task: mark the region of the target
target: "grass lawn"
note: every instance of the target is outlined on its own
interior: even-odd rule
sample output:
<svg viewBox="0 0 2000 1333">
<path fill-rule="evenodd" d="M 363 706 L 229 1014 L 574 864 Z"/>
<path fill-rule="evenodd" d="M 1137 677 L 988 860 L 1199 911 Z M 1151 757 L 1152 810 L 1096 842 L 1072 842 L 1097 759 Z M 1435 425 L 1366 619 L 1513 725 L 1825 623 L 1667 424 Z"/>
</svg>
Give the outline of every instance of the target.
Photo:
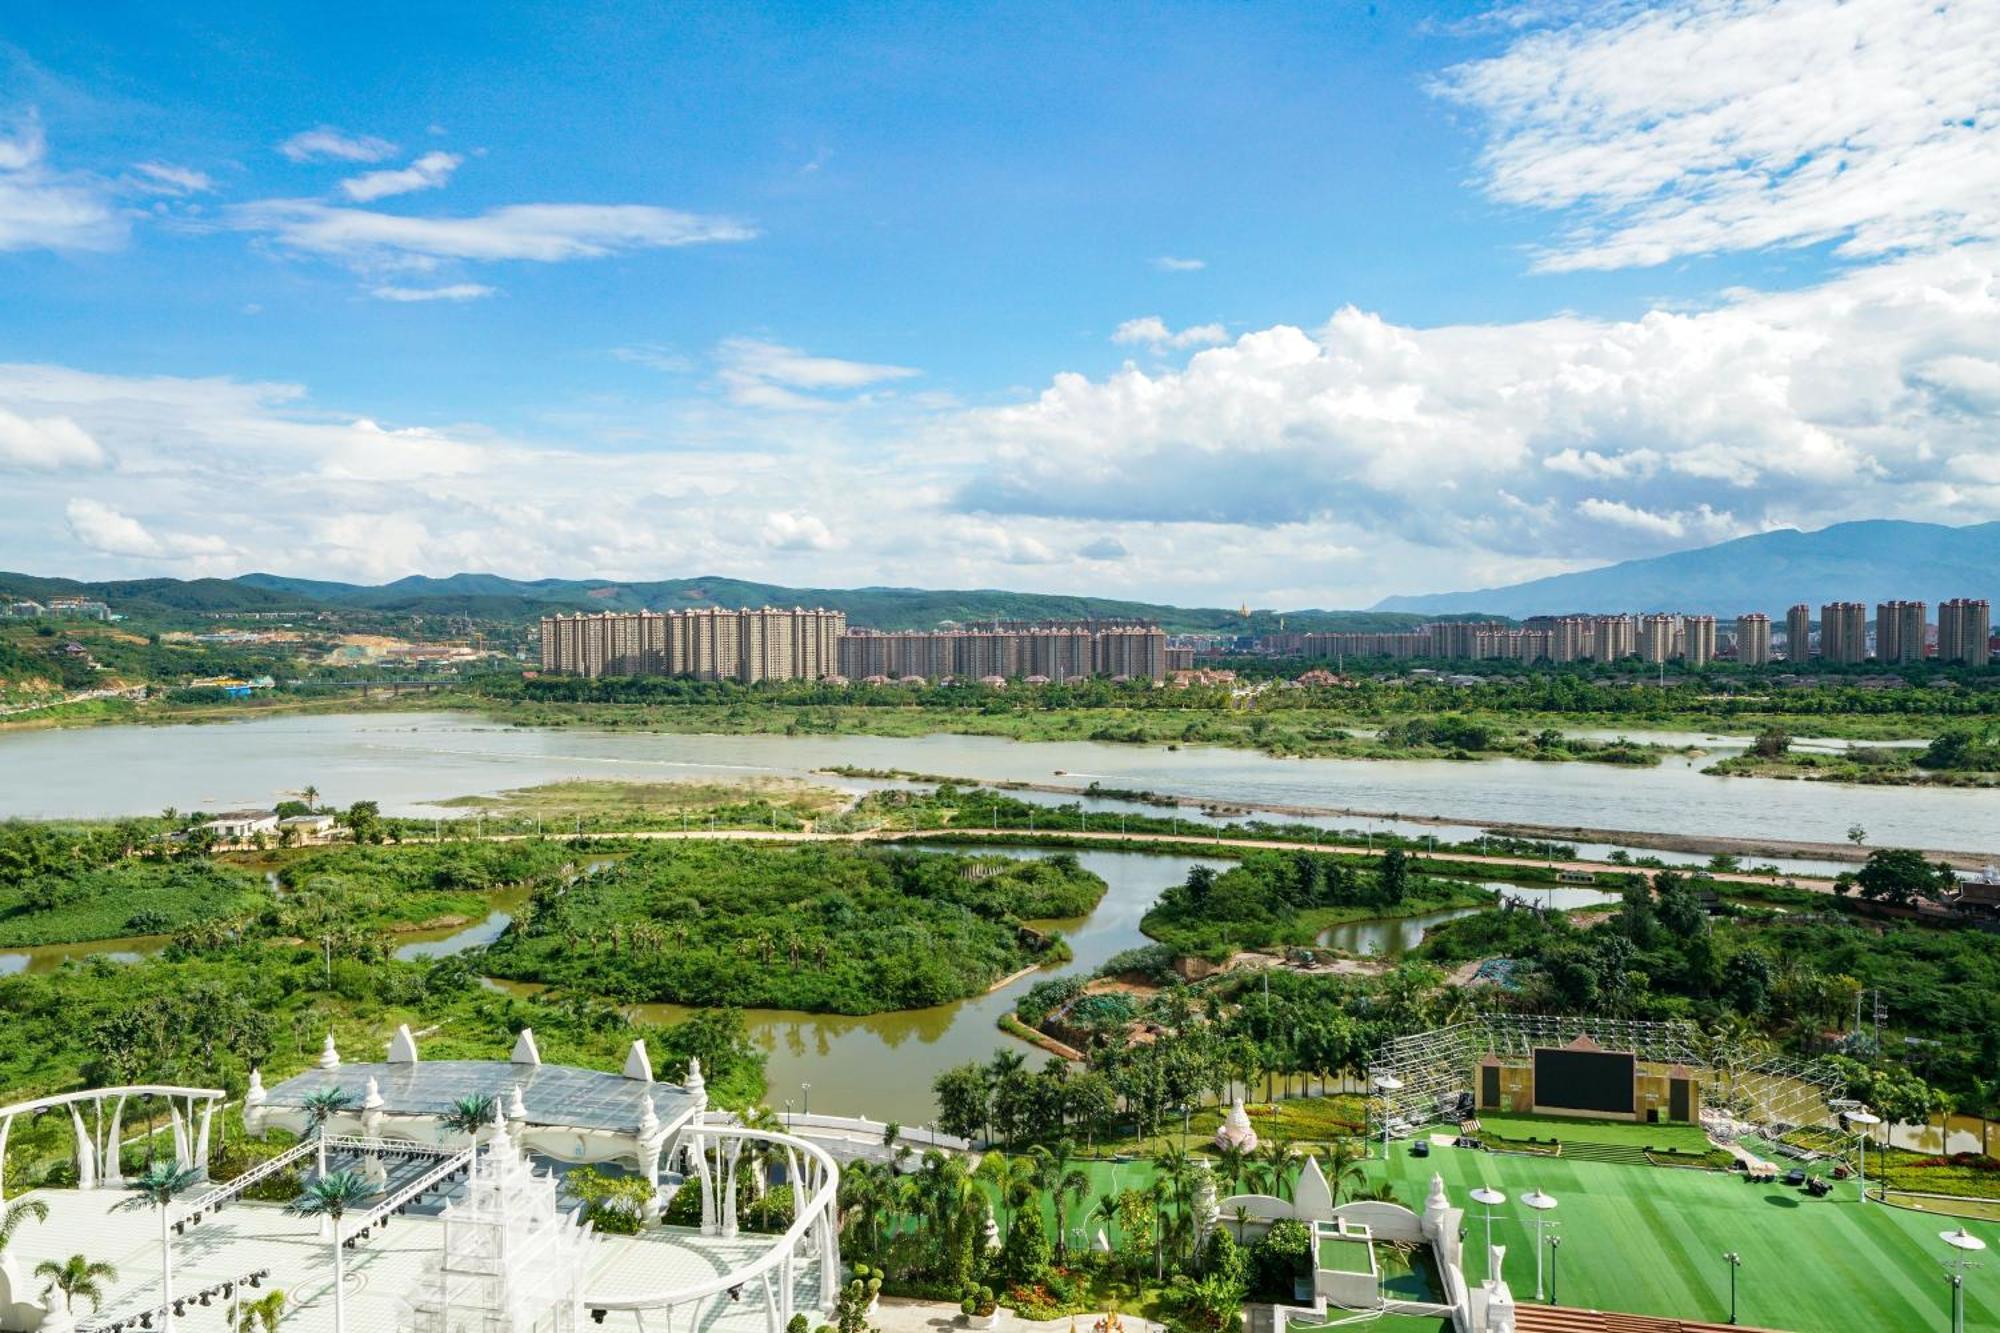
<svg viewBox="0 0 2000 1333">
<path fill-rule="evenodd" d="M 1373 1179 L 1387 1178 L 1405 1201 L 1421 1202 L 1433 1172 L 1441 1174 L 1455 1201 L 1466 1205 L 1469 1190 L 1487 1184 L 1509 1194 L 1510 1202 L 1495 1209 L 1494 1241 L 1507 1247 L 1507 1274 L 1519 1301 L 1534 1297 L 1535 1247 L 1533 1213 L 1511 1201 L 1540 1188 L 1559 1200 L 1549 1217 L 1561 1235 L 1556 1291 L 1563 1305 L 1720 1321 L 1728 1317 L 1729 1270 L 1720 1256 L 1731 1249 L 1742 1256 L 1738 1302 L 1743 1323 L 1810 1333 L 1836 1329 L 1915 1330 L 1946 1326 L 1950 1290 L 1941 1262 L 1949 1252 L 1937 1235 L 1956 1221 L 1858 1200 L 1854 1183 L 1845 1181 L 1825 1200 L 1784 1186 L 1753 1186 L 1734 1174 L 1671 1170 L 1636 1171 L 1628 1167 L 1556 1158 L 1536 1159 L 1445 1148 L 1417 1160 L 1399 1143 L 1386 1166 L 1378 1157 L 1367 1165 Z M 1970 1275 L 1965 1288 L 1967 1328 L 2000 1328 L 2000 1281 L 1990 1269 Z M 1468 1206 L 1467 1278 L 1475 1284 L 1485 1279 L 1484 1221 Z M 1989 1245 L 2000 1246 L 2000 1227 L 1974 1222 L 1969 1228 Z"/>
<path fill-rule="evenodd" d="M 1493 1137 L 1515 1140 L 1539 1139 L 1545 1142 L 1551 1139 L 1695 1154 L 1706 1153 L 1711 1146 L 1700 1126 L 1675 1123 L 1646 1124 L 1630 1122 L 1481 1112 L 1478 1117 L 1482 1130 Z"/>
<path fill-rule="evenodd" d="M 1287 1137 L 1302 1146 L 1323 1144 L 1339 1138 L 1357 1137 L 1368 1122 L 1365 1100 L 1354 1093 L 1328 1096 L 1286 1097 L 1274 1102 L 1250 1102 L 1245 1107 L 1260 1138 Z M 1094 1147 L 1098 1153 L 1150 1154 L 1162 1140 L 1180 1141 L 1192 1151 L 1212 1153 L 1214 1137 L 1229 1107 L 1204 1104 L 1187 1117 L 1185 1135 L 1181 1116 L 1169 1115 L 1162 1134 L 1140 1139 L 1130 1136 L 1099 1140 Z"/>
<path fill-rule="evenodd" d="M 1318 1267 L 1332 1271 L 1349 1272 L 1372 1272 L 1369 1242 L 1363 1240 L 1325 1239 L 1318 1243 Z"/>
</svg>

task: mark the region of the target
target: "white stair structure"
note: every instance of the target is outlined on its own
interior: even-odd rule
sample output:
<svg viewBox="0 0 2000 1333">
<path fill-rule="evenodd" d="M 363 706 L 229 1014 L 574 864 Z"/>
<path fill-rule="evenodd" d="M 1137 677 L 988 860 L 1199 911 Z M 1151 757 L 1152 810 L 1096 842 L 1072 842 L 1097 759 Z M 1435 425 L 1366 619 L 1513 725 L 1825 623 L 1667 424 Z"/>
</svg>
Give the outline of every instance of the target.
<svg viewBox="0 0 2000 1333">
<path fill-rule="evenodd" d="M 399 1324 L 403 1333 L 573 1333 L 583 1321 L 583 1290 L 591 1259 L 592 1228 L 558 1207 L 556 1177 L 531 1167 L 508 1133 L 504 1115 L 496 1113 L 494 1129 L 484 1149 L 474 1155 L 464 1197 L 447 1204 L 440 1216 L 441 1250 L 407 1298 L 409 1316 Z"/>
</svg>

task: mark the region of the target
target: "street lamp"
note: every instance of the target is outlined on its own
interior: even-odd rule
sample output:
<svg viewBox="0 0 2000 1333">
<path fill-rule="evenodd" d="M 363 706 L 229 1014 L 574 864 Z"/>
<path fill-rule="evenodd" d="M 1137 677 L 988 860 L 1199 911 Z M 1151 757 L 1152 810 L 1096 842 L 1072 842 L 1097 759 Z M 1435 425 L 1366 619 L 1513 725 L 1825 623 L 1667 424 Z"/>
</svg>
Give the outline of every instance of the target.
<svg viewBox="0 0 2000 1333">
<path fill-rule="evenodd" d="M 803 1104 L 802 1113 L 809 1117 L 810 1115 L 810 1092 L 813 1085 L 809 1082 L 804 1082 L 801 1086 L 803 1097 Z"/>
<path fill-rule="evenodd" d="M 1976 1266 L 1965 1256 L 1985 1250 L 1986 1245 L 1984 1241 L 1972 1235 L 1962 1226 L 1956 1230 L 1939 1233 L 1941 1240 L 1958 1252 L 1946 1264 L 1952 1286 L 1952 1333 L 1964 1333 L 1963 1297 L 1962 1290 L 1965 1270 Z"/>
<path fill-rule="evenodd" d="M 1373 1078 L 1373 1085 L 1382 1103 L 1382 1127 L 1385 1164 L 1388 1160 L 1390 1155 L 1390 1120 L 1388 1096 L 1392 1093 L 1401 1090 L 1404 1085 L 1401 1080 L 1390 1074 L 1382 1074 Z"/>
<path fill-rule="evenodd" d="M 1507 1201 L 1507 1197 L 1503 1192 L 1489 1187 L 1483 1186 L 1472 1191 L 1469 1198 L 1483 1206 L 1486 1225 L 1486 1245 L 1488 1258 L 1490 1263 L 1492 1247 L 1492 1231 L 1494 1218 L 1492 1208 Z M 1488 1273 L 1489 1278 L 1496 1278 L 1499 1274 Z"/>
<path fill-rule="evenodd" d="M 1556 1302 L 1556 1262 L 1562 1238 L 1560 1235 L 1552 1235 L 1549 1240 L 1549 1303 L 1553 1306 Z"/>
<path fill-rule="evenodd" d="M 1535 1300 L 1543 1300 L 1543 1263 L 1542 1256 L 1546 1212 L 1557 1207 L 1557 1200 L 1539 1188 L 1521 1197 L 1521 1202 L 1536 1211 L 1537 1262 Z"/>
<path fill-rule="evenodd" d="M 791 1126 L 793 1099 L 785 1099 L 785 1124 L 788 1131 Z"/>
<path fill-rule="evenodd" d="M 1881 1123 L 1880 1117 L 1864 1109 L 1851 1112 L 1846 1117 L 1850 1124 L 1860 1126 L 1857 1131 L 1858 1147 L 1858 1174 L 1861 1201 L 1866 1202 L 1865 1154 L 1869 1131 L 1869 1127 Z"/>
<path fill-rule="evenodd" d="M 1742 1264 L 1741 1255 L 1734 1251 L 1724 1252 L 1722 1258 L 1729 1265 L 1730 1279 L 1730 1312 L 1728 1323 L 1735 1326 L 1738 1322 L 1737 1309 L 1737 1273 Z"/>
</svg>

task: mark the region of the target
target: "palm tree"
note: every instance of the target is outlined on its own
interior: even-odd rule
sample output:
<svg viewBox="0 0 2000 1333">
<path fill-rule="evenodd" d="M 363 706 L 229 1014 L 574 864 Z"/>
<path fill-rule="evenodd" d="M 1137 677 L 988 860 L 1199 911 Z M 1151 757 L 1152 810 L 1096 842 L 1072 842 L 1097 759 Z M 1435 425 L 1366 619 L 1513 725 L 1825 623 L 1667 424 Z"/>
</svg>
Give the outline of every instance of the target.
<svg viewBox="0 0 2000 1333">
<path fill-rule="evenodd" d="M 1358 1191 L 1365 1182 L 1365 1170 L 1362 1164 L 1366 1157 L 1366 1151 L 1351 1138 L 1344 1137 L 1333 1140 L 1329 1146 L 1326 1173 L 1333 1201 L 1338 1205 L 1344 1191 L 1350 1192 L 1350 1197 L 1359 1197 Z"/>
<path fill-rule="evenodd" d="M 1115 1234 L 1119 1217 L 1119 1204 L 1115 1194 L 1106 1194 L 1099 1197 L 1088 1216 L 1090 1221 L 1097 1223 L 1099 1228 L 1105 1231 L 1107 1238 Z"/>
<path fill-rule="evenodd" d="M 986 1154 L 977 1168 L 977 1175 L 992 1184 L 1003 1206 L 1004 1231 L 1011 1229 L 1012 1212 L 1035 1196 L 1038 1186 L 1037 1174 L 1033 1162 L 1027 1157 L 1009 1157 L 998 1151 Z"/>
<path fill-rule="evenodd" d="M 60 1264 L 53 1260 L 44 1260 L 35 1267 L 34 1276 L 48 1280 L 44 1298 L 52 1291 L 62 1291 L 65 1314 L 72 1312 L 75 1299 L 80 1297 L 89 1300 L 93 1314 L 101 1308 L 104 1296 L 100 1280 L 116 1282 L 117 1278 L 116 1268 L 109 1263 L 90 1260 L 79 1252 Z"/>
<path fill-rule="evenodd" d="M 113 1205 L 113 1211 L 155 1208 L 159 1212 L 162 1288 L 161 1309 L 170 1311 L 172 1303 L 172 1273 L 169 1211 L 177 1195 L 196 1183 L 200 1175 L 196 1169 L 163 1159 L 148 1166 L 141 1175 L 126 1182 L 132 1194 Z M 171 1323 L 171 1314 L 165 1317 Z"/>
<path fill-rule="evenodd" d="M 1273 1194 L 1280 1198 L 1290 1199 L 1291 1186 L 1290 1179 L 1295 1159 L 1295 1147 L 1291 1140 L 1274 1136 L 1263 1144 L 1258 1151 L 1260 1157 L 1266 1165 L 1273 1188 Z"/>
<path fill-rule="evenodd" d="M 1223 1145 L 1218 1151 L 1214 1171 L 1234 1192 L 1244 1179 L 1251 1164 L 1251 1154 L 1237 1143 Z"/>
<path fill-rule="evenodd" d="M 448 1134 L 463 1134 L 475 1142 L 480 1131 L 492 1125 L 494 1120 L 495 1098 L 490 1094 L 473 1094 L 457 1098 L 439 1118 L 440 1130 Z"/>
<path fill-rule="evenodd" d="M 273 1290 L 255 1301 L 238 1306 L 235 1333 L 277 1333 L 287 1293 L 281 1290 Z"/>
<path fill-rule="evenodd" d="M 4 1213 L 0 1213 L 0 1252 L 4 1252 L 14 1234 L 25 1220 L 31 1217 L 38 1222 L 46 1222 L 48 1215 L 48 1207 L 42 1200 L 29 1198 L 19 1200 L 7 1206 Z"/>
<path fill-rule="evenodd" d="M 302 801 L 311 809 L 316 810 L 320 793 L 316 786 L 309 783 L 301 791 Z"/>
<path fill-rule="evenodd" d="M 345 1333 L 341 1221 L 346 1211 L 361 1204 L 377 1192 L 358 1172 L 343 1170 L 316 1179 L 287 1207 L 287 1211 L 300 1217 L 324 1217 L 331 1221 L 334 1310 L 334 1333 Z"/>
<path fill-rule="evenodd" d="M 346 1111 L 352 1103 L 351 1094 L 339 1088 L 323 1088 L 307 1094 L 301 1099 L 301 1109 L 318 1143 L 317 1174 L 324 1176 L 327 1171 L 325 1137 L 327 1124 L 333 1117 Z"/>
</svg>

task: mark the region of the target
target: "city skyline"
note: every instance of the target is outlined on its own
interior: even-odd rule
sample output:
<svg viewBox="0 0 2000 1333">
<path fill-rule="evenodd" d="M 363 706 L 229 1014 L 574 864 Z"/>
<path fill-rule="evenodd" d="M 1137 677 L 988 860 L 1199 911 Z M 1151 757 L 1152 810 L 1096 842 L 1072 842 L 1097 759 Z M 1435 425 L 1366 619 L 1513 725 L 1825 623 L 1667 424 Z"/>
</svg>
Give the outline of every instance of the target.
<svg viewBox="0 0 2000 1333">
<path fill-rule="evenodd" d="M 75 10 L 26 6 L 0 41 L 0 314 L 0 565 L 101 576 L 229 574 L 288 565 L 349 579 L 486 568 L 517 575 L 652 577 L 716 570 L 801 585 L 1016 585 L 1212 604 L 1353 605 L 1389 593 L 1525 579 L 1768 529 L 1875 515 L 1964 523 L 2000 513 L 2000 459 L 1992 440 L 2000 155 L 1983 72 L 2000 60 L 2000 18 L 1974 4 L 1735 0 L 1722 4 L 1395 7 L 964 10 L 931 23 L 888 11 L 615 6 L 569 21 L 495 9 L 474 26 L 403 14 L 374 38 L 292 12 L 183 9 L 125 16 L 114 42 Z M 1676 77 L 1691 49 L 1705 53 L 1699 87 Z"/>
</svg>

